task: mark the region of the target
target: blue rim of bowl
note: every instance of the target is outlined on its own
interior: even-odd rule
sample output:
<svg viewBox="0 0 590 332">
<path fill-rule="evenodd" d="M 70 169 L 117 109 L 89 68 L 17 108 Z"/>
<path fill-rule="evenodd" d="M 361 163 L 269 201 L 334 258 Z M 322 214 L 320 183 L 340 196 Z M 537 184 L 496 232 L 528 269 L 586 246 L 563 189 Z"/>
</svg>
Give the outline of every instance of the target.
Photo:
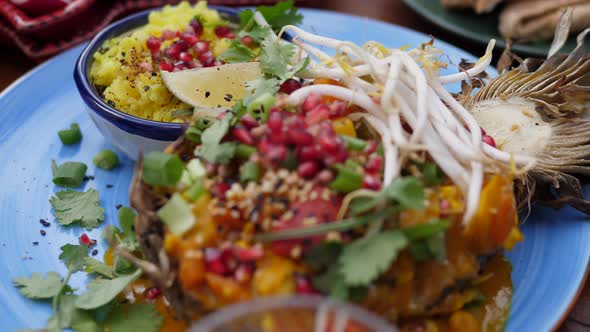
<svg viewBox="0 0 590 332">
<path fill-rule="evenodd" d="M 147 24 L 148 16 L 150 12 L 161 9 L 156 8 L 143 11 L 117 21 L 109 25 L 95 36 L 84 49 L 76 61 L 74 72 L 74 79 L 79 93 L 91 111 L 95 113 L 117 127 L 129 133 L 160 141 L 172 141 L 181 136 L 186 125 L 182 123 L 164 122 L 140 118 L 118 110 L 105 102 L 99 95 L 98 91 L 90 81 L 88 76 L 89 70 L 93 55 L 102 45 L 106 40 L 122 34 L 140 26 Z M 208 8 L 217 10 L 220 13 L 229 16 L 236 17 L 241 10 L 222 6 L 208 6 Z M 284 39 L 291 40 L 291 36 L 285 34 Z"/>
</svg>

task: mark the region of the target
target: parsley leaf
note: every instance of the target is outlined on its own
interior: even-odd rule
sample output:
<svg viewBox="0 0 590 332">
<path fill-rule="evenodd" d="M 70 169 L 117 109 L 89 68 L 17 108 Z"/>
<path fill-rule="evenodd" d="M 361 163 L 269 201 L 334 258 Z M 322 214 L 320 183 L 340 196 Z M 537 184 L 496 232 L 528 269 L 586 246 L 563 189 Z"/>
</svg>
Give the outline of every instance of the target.
<svg viewBox="0 0 590 332">
<path fill-rule="evenodd" d="M 112 300 L 129 284 L 137 279 L 142 273 L 140 270 L 136 270 L 133 274 L 125 275 L 110 280 L 96 279 L 89 283 L 86 291 L 77 298 L 76 303 L 77 308 L 89 310 L 98 308 L 108 303 Z"/>
<path fill-rule="evenodd" d="M 90 273 L 94 273 L 99 274 L 107 278 L 112 279 L 114 276 L 114 271 L 112 267 L 105 264 L 91 257 L 85 257 L 84 262 L 86 266 L 84 271 L 90 274 Z"/>
<path fill-rule="evenodd" d="M 217 121 L 204 131 L 201 137 L 202 145 L 197 148 L 197 156 L 203 157 L 203 158 L 212 163 L 220 163 L 224 164 L 229 162 L 235 153 L 236 144 L 232 143 L 227 143 L 219 144 L 228 131 L 233 117 L 232 113 L 227 113 L 222 119 Z"/>
<path fill-rule="evenodd" d="M 281 82 L 278 78 L 268 78 L 260 77 L 254 80 L 246 82 L 246 88 L 251 94 L 244 99 L 244 104 L 248 105 L 262 95 L 267 94 L 274 95 L 279 89 Z"/>
<path fill-rule="evenodd" d="M 80 270 L 84 267 L 85 263 L 85 258 L 88 257 L 88 247 L 83 245 L 78 245 L 66 244 L 60 248 L 63 252 L 59 255 L 59 259 L 64 261 L 66 266 L 71 273 L 76 272 Z"/>
<path fill-rule="evenodd" d="M 367 237 L 356 240 L 345 247 L 339 258 L 340 270 L 347 285 L 352 286 L 367 286 L 381 274 L 388 269 L 397 256 L 399 252 L 408 245 L 408 241 L 401 231 L 389 230 Z"/>
<path fill-rule="evenodd" d="M 88 230 L 98 227 L 100 221 L 104 220 L 104 209 L 100 206 L 99 199 L 99 193 L 94 189 L 90 189 L 85 192 L 78 192 L 70 190 L 57 192 L 50 200 L 51 205 L 55 211 L 55 216 L 58 222 L 62 225 L 69 225 L 78 222 Z"/>
<path fill-rule="evenodd" d="M 45 280 L 40 273 L 32 273 L 31 278 L 23 277 L 13 279 L 14 285 L 19 288 L 21 294 L 30 299 L 48 299 L 57 295 L 60 291 L 62 283 L 62 280 L 60 275 L 54 272 L 47 272 Z"/>
<path fill-rule="evenodd" d="M 233 40 L 228 48 L 221 54 L 218 57 L 219 60 L 229 63 L 242 62 L 248 62 L 252 60 L 256 57 L 256 53 L 244 45 L 241 41 L 237 40 Z"/>
<path fill-rule="evenodd" d="M 397 178 L 384 190 L 384 194 L 391 199 L 395 199 L 403 209 L 410 209 L 421 210 L 425 208 L 425 194 L 424 187 L 417 178 L 408 176 L 408 177 Z"/>
<path fill-rule="evenodd" d="M 111 315 L 107 317 L 107 324 L 110 328 L 110 332 L 127 332 L 131 331 L 154 332 L 158 332 L 163 321 L 163 319 L 157 311 L 154 304 L 141 304 L 138 303 L 129 305 L 126 311 L 121 310 L 114 311 Z"/>
</svg>

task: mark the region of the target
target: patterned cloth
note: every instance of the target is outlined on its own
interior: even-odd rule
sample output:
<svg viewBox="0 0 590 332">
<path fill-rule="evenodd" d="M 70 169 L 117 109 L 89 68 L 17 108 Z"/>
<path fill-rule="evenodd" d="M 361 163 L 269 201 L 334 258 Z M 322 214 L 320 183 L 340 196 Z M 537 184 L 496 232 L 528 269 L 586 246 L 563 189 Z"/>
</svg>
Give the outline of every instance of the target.
<svg viewBox="0 0 590 332">
<path fill-rule="evenodd" d="M 89 39 L 111 22 L 126 15 L 146 9 L 161 6 L 168 3 L 173 5 L 181 0 L 64 0 L 68 5 L 49 12 L 34 16 L 30 15 L 24 10 L 13 5 L 10 0 L 0 0 L 0 43 L 18 46 L 26 56 L 36 61 L 42 61 L 58 53 L 81 43 Z M 208 3 L 212 5 L 239 6 L 250 6 L 276 3 L 278 0 L 209 0 Z M 300 4 L 311 1 L 296 1 Z"/>
</svg>

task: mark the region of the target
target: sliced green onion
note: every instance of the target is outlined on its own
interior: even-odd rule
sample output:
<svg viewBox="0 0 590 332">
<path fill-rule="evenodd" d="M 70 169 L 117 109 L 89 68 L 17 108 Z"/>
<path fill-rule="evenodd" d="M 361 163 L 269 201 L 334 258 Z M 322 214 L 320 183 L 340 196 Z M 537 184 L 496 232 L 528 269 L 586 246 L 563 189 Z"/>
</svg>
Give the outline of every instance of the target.
<svg viewBox="0 0 590 332">
<path fill-rule="evenodd" d="M 444 220 L 434 219 L 425 224 L 421 224 L 406 228 L 402 229 L 402 230 L 406 236 L 411 241 L 419 240 L 420 239 L 425 239 L 431 237 L 436 234 L 442 232 L 448 228 L 450 224 L 449 220 L 443 219 Z"/>
<path fill-rule="evenodd" d="M 157 213 L 158 217 L 164 222 L 172 233 L 176 235 L 181 235 L 192 227 L 196 221 L 191 208 L 187 202 L 182 197 L 179 193 L 174 193 L 170 199 Z"/>
<path fill-rule="evenodd" d="M 275 101 L 275 97 L 269 93 L 264 93 L 255 99 L 249 104 L 247 108 L 247 112 L 251 114 L 255 119 L 259 119 L 263 122 L 266 122 L 270 108 L 274 105 Z"/>
<path fill-rule="evenodd" d="M 349 150 L 363 151 L 368 143 L 365 140 L 359 139 L 351 136 L 345 135 L 339 135 L 344 141 L 346 144 Z"/>
<path fill-rule="evenodd" d="M 200 118 L 199 118 L 195 121 L 194 126 L 195 128 L 200 130 L 203 131 L 211 126 L 215 121 L 215 119 L 208 117 L 202 117 Z"/>
<path fill-rule="evenodd" d="M 205 168 L 202 163 L 199 159 L 191 159 L 186 166 L 186 168 L 190 176 L 193 180 L 195 180 L 202 177 L 207 174 Z"/>
<path fill-rule="evenodd" d="M 119 159 L 116 153 L 108 149 L 104 149 L 94 156 L 93 163 L 99 168 L 107 170 L 111 170 L 116 167 L 119 163 Z"/>
<path fill-rule="evenodd" d="M 192 126 L 185 131 L 185 137 L 189 140 L 198 144 L 202 143 L 201 142 L 202 131 Z"/>
<path fill-rule="evenodd" d="M 143 179 L 145 183 L 156 186 L 175 186 L 180 179 L 184 168 L 182 162 L 178 156 L 176 155 L 155 151 L 157 152 L 151 152 L 144 157 L 143 164 Z"/>
<path fill-rule="evenodd" d="M 66 162 L 58 166 L 54 160 L 52 160 L 53 179 L 53 183 L 59 186 L 66 187 L 79 187 L 82 183 L 86 175 L 87 166 L 83 163 L 75 162 Z"/>
<path fill-rule="evenodd" d="M 332 181 L 329 185 L 331 189 L 346 193 L 353 191 L 357 189 L 361 188 L 363 181 L 363 174 L 343 165 L 336 165 L 335 167 L 338 173 L 337 174 L 336 179 Z"/>
<path fill-rule="evenodd" d="M 247 162 L 241 167 L 240 176 L 240 181 L 243 182 L 252 181 L 256 181 L 259 179 L 260 175 L 260 168 L 258 164 L 254 162 Z"/>
<path fill-rule="evenodd" d="M 238 144 L 235 151 L 235 155 L 239 158 L 243 159 L 247 159 L 253 154 L 257 151 L 255 147 L 244 144 Z"/>
<path fill-rule="evenodd" d="M 309 237 L 324 234 L 331 232 L 340 232 L 348 230 L 352 228 L 361 226 L 373 221 L 389 216 L 400 211 L 395 207 L 389 207 L 372 214 L 347 219 L 300 228 L 290 229 L 286 230 L 261 234 L 254 237 L 254 241 L 266 242 Z"/>
<path fill-rule="evenodd" d="M 82 135 L 78 125 L 77 123 L 73 123 L 70 125 L 70 129 L 67 129 L 58 131 L 58 135 L 61 141 L 64 145 L 71 145 L 77 143 L 82 139 Z"/>
<path fill-rule="evenodd" d="M 193 202 L 200 198 L 202 194 L 206 193 L 206 189 L 205 187 L 201 181 L 196 181 L 185 193 L 185 194 L 189 199 L 189 200 Z"/>
</svg>

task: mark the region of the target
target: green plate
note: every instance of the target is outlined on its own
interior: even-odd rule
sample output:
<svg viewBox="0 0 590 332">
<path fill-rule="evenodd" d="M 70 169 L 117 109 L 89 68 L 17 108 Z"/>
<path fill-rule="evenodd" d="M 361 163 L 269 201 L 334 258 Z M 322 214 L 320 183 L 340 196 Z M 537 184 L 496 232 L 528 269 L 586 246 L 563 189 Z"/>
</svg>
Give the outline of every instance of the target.
<svg viewBox="0 0 590 332">
<path fill-rule="evenodd" d="M 491 39 L 496 39 L 496 46 L 504 49 L 505 43 L 497 28 L 498 24 L 499 8 L 488 14 L 478 15 L 469 10 L 446 10 L 442 5 L 440 0 L 403 0 L 406 4 L 428 20 L 445 29 L 460 36 L 485 44 Z M 536 41 L 534 42 L 514 44 L 512 50 L 518 54 L 546 57 L 552 41 Z M 570 52 L 576 45 L 576 36 L 574 33 L 569 39 L 561 51 L 564 52 Z M 586 50 L 590 52 L 590 47 L 586 44 Z"/>
</svg>

